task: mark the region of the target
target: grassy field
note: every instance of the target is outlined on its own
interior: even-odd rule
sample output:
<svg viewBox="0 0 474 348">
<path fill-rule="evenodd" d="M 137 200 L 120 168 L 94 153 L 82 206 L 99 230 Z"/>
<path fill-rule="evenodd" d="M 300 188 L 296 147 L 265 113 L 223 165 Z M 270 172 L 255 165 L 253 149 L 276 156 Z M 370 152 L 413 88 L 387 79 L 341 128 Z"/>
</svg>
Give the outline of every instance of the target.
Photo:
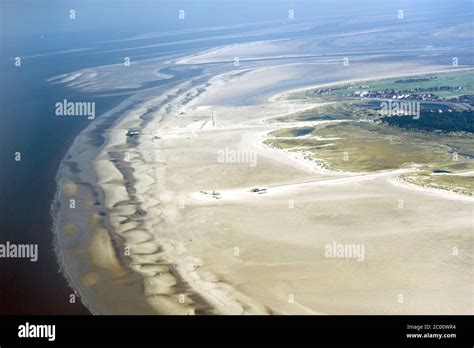
<svg viewBox="0 0 474 348">
<path fill-rule="evenodd" d="M 350 121 L 318 127 L 285 128 L 271 133 L 272 138 L 265 140 L 267 144 L 275 147 L 292 151 L 301 151 L 307 154 L 309 158 L 325 161 L 327 169 L 352 172 L 370 172 L 418 166 L 418 171 L 406 176 L 407 180 L 424 186 L 450 188 L 469 194 L 474 194 L 474 178 L 465 176 L 455 175 L 463 172 L 474 171 L 474 161 L 468 157 L 474 154 L 474 138 L 467 138 L 459 136 L 406 131 L 378 124 Z M 308 133 L 303 137 L 297 137 L 302 128 Z M 457 158 L 452 154 L 458 153 Z"/>
<path fill-rule="evenodd" d="M 395 78 L 376 81 L 353 84 L 347 84 L 333 87 L 327 96 L 314 95 L 314 90 L 309 90 L 295 93 L 289 96 L 289 99 L 313 99 L 317 101 L 324 100 L 334 100 L 344 95 L 350 94 L 357 90 L 371 91 L 390 90 L 399 90 L 399 91 L 417 88 L 425 89 L 437 87 L 462 87 L 462 89 L 457 91 L 438 91 L 430 92 L 444 98 L 449 98 L 464 95 L 470 95 L 474 94 L 474 70 L 459 72 L 445 73 L 403 78 Z M 364 88 L 360 88 L 363 84 Z"/>
<path fill-rule="evenodd" d="M 364 90 L 373 91 L 386 89 L 403 90 L 415 88 L 419 88 L 424 89 L 443 86 L 450 87 L 455 87 L 462 86 L 462 94 L 470 94 L 474 93 L 474 71 L 468 71 L 464 72 L 439 74 L 435 75 L 426 75 L 427 81 L 419 81 L 409 82 L 411 80 L 417 80 L 423 77 L 419 76 L 411 78 L 402 78 L 383 80 L 365 84 L 368 88 Z M 347 93 L 352 90 L 347 87 L 337 90 L 337 94 L 342 94 Z M 403 80 L 408 81 L 406 82 L 395 82 Z M 460 93 L 459 91 L 454 93 Z M 447 92 L 442 92 L 448 94 Z"/>
<path fill-rule="evenodd" d="M 344 122 L 320 125 L 312 127 L 282 128 L 271 133 L 266 143 L 277 148 L 301 152 L 329 169 L 340 171 L 359 172 L 371 172 L 403 168 L 417 168 L 417 170 L 405 175 L 404 179 L 417 185 L 454 190 L 465 194 L 474 195 L 474 177 L 470 175 L 474 168 L 474 137 L 472 133 L 466 132 L 451 133 L 436 131 L 416 131 L 412 129 L 400 128 L 380 122 L 380 99 L 366 100 L 342 97 L 361 89 L 369 91 L 394 90 L 403 91 L 416 88 L 426 89 L 436 87 L 457 87 L 461 86 L 461 90 L 429 92 L 447 98 L 462 95 L 474 95 L 474 70 L 470 71 L 382 80 L 363 83 L 363 88 L 358 84 L 343 85 L 333 88 L 324 95 L 314 94 L 314 90 L 293 93 L 288 99 L 309 99 L 313 102 L 328 102 L 331 103 L 314 109 L 273 119 L 271 122 L 299 122 L 321 120 L 344 120 Z M 427 102 L 421 106 L 429 110 L 446 107 L 462 110 L 467 106 L 461 103 L 447 103 Z"/>
<path fill-rule="evenodd" d="M 310 134 L 314 134 L 313 133 L 316 127 L 297 127 L 293 128 L 285 128 L 277 130 L 271 133 L 273 137 L 299 137 Z"/>
<path fill-rule="evenodd" d="M 272 119 L 270 122 L 290 122 L 309 121 L 332 120 L 354 120 L 366 118 L 370 116 L 379 117 L 379 112 L 374 108 L 379 108 L 380 103 L 355 102 L 351 101 L 343 101 L 318 107 L 313 109 L 295 113 Z M 370 109 L 367 107 L 371 105 L 374 109 Z"/>
<path fill-rule="evenodd" d="M 303 149 L 317 158 L 325 160 L 331 168 L 344 171 L 369 172 L 407 167 L 413 164 L 446 163 L 451 157 L 448 147 L 437 142 L 426 144 L 424 139 L 413 139 L 396 130 L 387 131 L 386 127 L 380 125 L 357 122 L 346 122 L 338 124 L 329 125 L 320 129 L 315 129 L 312 134 L 324 139 L 318 140 L 309 138 L 297 139 L 271 139 L 271 144 L 277 147 Z M 294 129 L 275 131 L 272 135 L 281 136 L 283 131 L 286 137 L 293 133 Z M 324 140 L 325 138 L 336 139 L 332 140 Z"/>
<path fill-rule="evenodd" d="M 451 190 L 460 193 L 472 196 L 474 195 L 474 177 L 470 176 L 450 175 L 436 175 L 436 176 L 431 173 L 426 172 L 422 172 L 411 175 L 403 175 L 402 178 L 408 182 L 421 186 L 440 189 Z M 470 169 L 474 170 L 474 168 Z"/>
</svg>

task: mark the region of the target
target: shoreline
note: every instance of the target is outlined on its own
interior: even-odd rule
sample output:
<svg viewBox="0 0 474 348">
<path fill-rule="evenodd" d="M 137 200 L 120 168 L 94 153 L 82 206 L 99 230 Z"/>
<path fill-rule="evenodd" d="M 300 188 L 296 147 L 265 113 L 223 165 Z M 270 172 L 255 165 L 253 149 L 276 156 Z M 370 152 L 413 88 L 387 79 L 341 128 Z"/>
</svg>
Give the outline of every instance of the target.
<svg viewBox="0 0 474 348">
<path fill-rule="evenodd" d="M 393 185 L 401 187 L 406 189 L 410 189 L 420 191 L 424 193 L 433 195 L 445 198 L 445 199 L 470 201 L 474 202 L 474 197 L 470 195 L 459 192 L 449 190 L 449 189 L 438 188 L 426 186 L 418 185 L 410 182 L 398 176 L 389 180 Z"/>
<path fill-rule="evenodd" d="M 188 254 L 182 241 L 146 231 L 153 225 L 130 223 L 137 218 L 123 220 L 123 216 L 134 216 L 135 209 L 121 203 L 130 200 L 126 197 L 124 173 L 119 169 L 120 163 L 112 163 L 110 157 L 104 153 L 117 150 L 123 152 L 128 139 L 119 138 L 114 132 L 124 124 L 134 124 L 141 134 L 133 143 L 134 147 L 126 147 L 132 155 L 129 164 L 133 172 L 127 179 L 127 185 L 135 188 L 134 194 L 137 204 L 133 203 L 137 209 L 143 209 L 146 214 L 156 214 L 162 209 L 159 215 L 163 224 L 163 212 L 172 218 L 176 212 L 178 203 L 172 195 L 168 197 L 168 192 L 163 184 L 167 177 L 166 172 L 156 168 L 154 178 L 145 172 L 152 163 L 167 163 L 162 149 L 154 147 L 147 134 L 167 135 L 157 143 L 174 138 L 183 139 L 195 131 L 191 129 L 176 130 L 168 137 L 169 132 L 163 130 L 170 119 L 164 117 L 183 104 L 193 104 L 203 91 L 197 92 L 200 88 L 208 93 L 212 87 L 207 82 L 200 85 L 188 86 L 184 99 L 177 93 L 183 88 L 176 86 L 166 89 L 164 101 L 154 104 L 155 98 L 142 101 L 137 108 L 117 119 L 105 132 L 106 138 L 93 162 L 98 184 L 105 196 L 104 203 L 108 210 L 109 222 L 114 234 L 120 237 L 142 245 L 131 254 L 129 267 L 143 278 L 145 292 L 144 297 L 157 312 L 162 311 L 171 313 L 192 314 L 210 306 L 219 311 L 238 313 L 243 303 L 251 308 L 251 312 L 261 312 L 262 308 L 248 297 L 234 289 L 206 270 L 206 276 L 200 274 L 199 268 L 207 268 L 202 260 Z M 151 109 L 156 113 L 155 117 L 139 121 L 142 115 L 141 111 Z M 108 162 L 118 170 L 114 173 L 106 167 L 97 168 L 99 161 Z M 150 184 L 157 184 L 156 197 L 147 197 Z M 333 172 L 329 173 L 318 171 L 319 174 L 336 174 L 348 177 L 362 173 Z M 279 114 L 254 121 L 268 127 L 263 120 L 283 115 Z M 144 159 L 153 147 L 154 153 L 151 162 Z M 278 103 L 277 98 L 270 97 L 269 101 Z M 206 133 L 205 123 L 199 131 Z M 120 186 L 123 193 L 117 195 L 117 190 Z M 281 93 L 275 96 L 286 95 L 292 91 Z M 278 149 L 271 148 L 272 151 L 285 152 Z M 395 175 L 396 173 L 387 172 L 382 174 Z M 256 145 L 265 148 L 265 144 L 261 143 Z M 164 256 L 165 263 L 158 262 Z M 409 76 L 406 73 L 395 77 Z M 180 295 L 185 296 L 182 304 Z M 156 127 L 148 132 L 150 126 Z M 101 181 L 100 176 L 108 178 Z M 170 261 L 173 267 L 167 267 Z M 161 119 L 156 119 L 161 112 Z M 302 163 L 303 167 L 310 163 Z M 191 111 L 186 108 L 186 114 Z M 265 130 L 266 135 L 271 131 Z M 185 82 L 183 86 L 190 85 Z M 301 159 L 296 158 L 298 163 Z"/>
<path fill-rule="evenodd" d="M 123 227 L 126 220 L 119 222 L 119 217 L 111 212 L 112 225 L 115 225 L 115 232 L 121 235 L 129 242 L 137 241 L 130 250 L 130 254 L 132 269 L 143 277 L 145 288 L 145 295 L 151 307 L 161 314 L 196 314 L 205 308 L 213 306 L 212 311 L 217 310 L 224 312 L 230 311 L 242 314 L 242 310 L 238 299 L 243 296 L 232 291 L 234 296 L 228 297 L 229 289 L 225 290 L 225 285 L 213 280 L 214 276 L 200 274 L 198 269 L 201 264 L 200 260 L 186 253 L 186 248 L 179 239 L 171 239 L 165 236 L 158 237 L 148 229 L 146 222 L 135 226 Z M 159 132 L 167 120 L 164 115 L 160 117 L 156 116 L 148 122 L 139 124 L 139 128 L 143 135 Z M 148 205 L 148 198 L 140 194 L 141 189 L 136 189 L 134 195 L 141 206 Z M 134 171 L 142 170 L 140 166 L 149 162 L 142 162 L 134 156 L 129 163 Z M 154 211 L 161 206 L 167 210 L 167 198 L 160 197 L 161 203 L 150 203 Z M 137 177 L 131 177 L 129 183 L 136 188 L 143 184 Z M 166 178 L 156 171 L 154 180 L 150 178 L 146 180 L 158 183 Z M 165 100 L 175 93 L 174 97 L 179 98 L 177 93 L 180 88 L 174 88 L 167 92 Z M 186 291 L 180 293 L 179 288 L 174 289 L 179 282 L 184 282 Z M 147 132 L 147 127 L 152 122 L 159 123 L 152 132 Z M 191 95 L 207 84 L 190 87 Z M 142 143 L 139 138 L 136 142 L 136 147 L 129 150 L 135 152 Z M 165 108 L 172 104 L 166 101 L 158 110 Z M 153 157 L 161 157 L 157 148 Z M 119 215 L 131 214 L 132 211 L 125 212 L 121 211 Z M 118 144 L 119 140 L 115 139 L 112 148 Z M 205 295 L 210 291 L 214 292 L 214 296 Z M 139 234 L 144 234 L 145 240 L 140 238 Z M 259 312 L 258 306 L 254 306 L 254 310 Z M 154 266 L 144 267 L 151 262 Z M 122 180 L 117 176 L 113 181 Z M 159 190 L 159 195 L 164 194 L 163 190 Z M 251 306 L 251 301 L 247 300 L 247 305 Z M 166 266 L 171 262 L 172 268 Z M 107 201 L 107 194 L 109 190 L 105 189 Z M 118 222 L 123 226 L 118 228 Z M 166 275 L 166 281 L 161 280 Z M 129 122 L 124 118 L 122 122 Z M 110 190 L 117 190 L 111 186 Z M 114 202 L 118 199 L 112 198 Z M 177 301 L 173 297 L 178 297 Z"/>
<path fill-rule="evenodd" d="M 416 167 L 410 168 L 402 168 L 369 172 L 353 172 L 333 169 L 325 160 L 319 158 L 311 157 L 311 155 L 297 150 L 294 151 L 283 149 L 263 143 L 269 139 L 278 139 L 278 137 L 271 137 L 269 133 L 280 128 L 276 128 L 268 132 L 265 131 L 267 134 L 262 136 L 261 145 L 262 147 L 283 153 L 299 162 L 304 166 L 312 169 L 321 174 L 356 176 L 390 173 L 397 175 L 401 169 L 406 173 L 416 172 Z M 417 190 L 423 192 L 440 196 L 449 199 L 474 201 L 474 197 L 466 193 L 455 191 L 448 189 L 417 185 L 398 176 L 388 180 L 393 184 L 404 188 Z M 329 123 L 343 122 L 348 120 L 335 120 L 333 121 L 321 121 Z M 292 127 L 292 123 L 288 123 L 285 127 Z M 319 163 L 324 163 L 324 165 L 320 165 Z"/>
<path fill-rule="evenodd" d="M 105 140 L 99 147 L 91 146 L 87 147 L 87 138 L 91 132 L 95 132 L 102 124 L 107 122 L 109 118 L 113 118 L 116 113 L 125 110 L 134 108 L 135 102 L 126 97 L 123 101 L 96 119 L 80 132 L 73 142 L 60 163 L 56 176 L 56 192 L 51 204 L 50 212 L 52 219 L 53 243 L 53 249 L 57 259 L 60 271 L 66 279 L 69 286 L 80 299 L 84 305 L 91 314 L 96 315 L 101 314 L 96 305 L 90 301 L 82 286 L 80 286 L 77 271 L 68 270 L 67 264 L 71 262 L 66 260 L 65 247 L 68 242 L 63 234 L 65 228 L 71 220 L 64 210 L 70 195 L 65 193 L 65 188 L 71 181 L 71 177 L 75 175 L 68 168 L 68 163 L 73 156 L 72 153 L 77 152 L 77 149 L 86 146 L 87 150 L 91 152 L 94 157 L 107 145 Z M 84 232 L 86 237 L 93 232 L 89 230 L 88 222 L 81 219 L 73 219 L 75 222 L 76 229 L 80 229 L 81 224 L 85 225 Z M 97 197 L 99 201 L 103 201 L 104 193 L 97 184 Z M 82 159 L 81 171 L 85 164 L 89 163 L 89 159 Z M 102 223 L 105 228 L 110 228 L 104 219 Z M 67 219 L 62 220 L 63 216 Z M 89 211 L 93 213 L 94 209 Z M 91 178 L 93 181 L 97 179 Z"/>
</svg>

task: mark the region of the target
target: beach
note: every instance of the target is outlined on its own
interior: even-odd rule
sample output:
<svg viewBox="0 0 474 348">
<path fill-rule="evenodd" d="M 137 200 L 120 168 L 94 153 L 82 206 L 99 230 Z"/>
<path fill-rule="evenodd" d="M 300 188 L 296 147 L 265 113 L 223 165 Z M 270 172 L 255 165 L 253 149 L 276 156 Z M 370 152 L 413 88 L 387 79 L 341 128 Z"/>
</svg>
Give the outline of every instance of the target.
<svg viewBox="0 0 474 348">
<path fill-rule="evenodd" d="M 264 122 L 269 118 L 287 114 L 288 102 L 273 102 L 235 107 L 219 105 L 219 98 L 229 99 L 230 95 L 220 96 L 219 79 L 197 96 L 194 88 L 185 89 L 181 86 L 131 112 L 107 131 L 107 142 L 93 164 L 103 193 L 113 237 L 103 234 L 100 246 L 90 251 L 95 265 L 119 276 L 123 272 L 114 254 L 123 255 L 129 250 L 129 272 L 135 272 L 143 280 L 143 297 L 153 310 L 160 314 L 331 314 L 436 313 L 465 314 L 471 311 L 469 257 L 463 251 L 469 251 L 472 203 L 461 198 L 450 200 L 392 184 L 390 180 L 402 171 L 365 175 L 325 172 L 292 154 L 263 146 L 261 136 L 277 126 Z M 365 244 L 365 261 L 326 259 L 323 246 L 333 242 Z M 258 163 L 218 163 L 218 151 L 226 148 L 255 152 Z M 152 117 L 142 128 L 140 116 L 150 108 L 161 105 Z M 131 128 L 141 130 L 135 145 L 130 147 L 126 131 Z M 450 259 L 450 251 L 455 245 L 460 251 L 461 264 Z M 113 248 L 110 241 L 116 238 L 123 240 L 121 247 Z M 290 108 L 294 111 L 318 105 L 296 105 Z M 255 187 L 266 188 L 264 195 L 250 191 Z M 406 303 L 397 303 L 399 294 L 403 294 Z M 131 176 L 124 175 L 125 167 L 130 168 Z M 400 199 L 405 203 L 402 209 L 397 206 Z M 268 73 L 268 85 L 274 83 Z"/>
<path fill-rule="evenodd" d="M 342 66 L 341 57 L 332 56 L 338 47 L 329 45 L 327 54 L 310 54 L 310 48 L 320 42 L 304 37 L 289 41 L 269 40 L 227 45 L 143 61 L 135 75 L 127 72 L 114 94 L 140 86 L 145 87 L 89 126 L 77 139 L 65 158 L 58 180 L 62 190 L 57 196 L 56 248 L 63 271 L 86 305 L 96 314 L 472 314 L 472 241 L 473 201 L 470 197 L 414 187 L 398 180 L 397 176 L 415 169 L 407 168 L 371 173 L 331 171 L 300 153 L 273 148 L 264 143 L 271 132 L 280 128 L 337 123 L 341 120 L 284 123 L 271 122 L 277 117 L 321 107 L 325 104 L 285 98 L 293 92 L 347 83 L 357 84 L 387 78 L 423 75 L 451 71 L 452 67 L 428 55 L 431 48 L 408 45 L 395 54 L 384 49 L 361 53 L 355 44 L 350 67 Z M 123 67 L 111 65 L 55 76 L 49 81 L 85 91 L 109 93 Z M 362 246 L 365 254 L 358 259 L 327 256 L 328 247 L 340 245 Z M 378 31 L 356 31 L 333 35 L 343 41 L 346 36 L 372 35 Z M 72 214 L 66 204 L 73 197 L 80 202 L 80 209 Z M 91 147 L 90 143 L 99 133 L 105 141 L 99 146 Z M 422 59 L 412 59 L 413 53 Z"/>
</svg>

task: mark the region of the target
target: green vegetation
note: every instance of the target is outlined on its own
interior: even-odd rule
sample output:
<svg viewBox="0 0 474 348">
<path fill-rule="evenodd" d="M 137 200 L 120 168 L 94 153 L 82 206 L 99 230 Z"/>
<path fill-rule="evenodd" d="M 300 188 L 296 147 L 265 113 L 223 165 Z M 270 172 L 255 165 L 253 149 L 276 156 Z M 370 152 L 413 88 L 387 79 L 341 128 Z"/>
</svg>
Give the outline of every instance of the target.
<svg viewBox="0 0 474 348">
<path fill-rule="evenodd" d="M 367 88 L 363 89 L 368 91 L 387 90 L 394 90 L 423 89 L 427 89 L 439 87 L 456 87 L 461 86 L 463 94 L 474 94 L 474 71 L 464 71 L 466 72 L 440 74 L 436 76 L 428 75 L 431 78 L 419 79 L 408 79 L 404 80 L 396 79 L 388 79 L 366 84 Z M 336 94 L 346 94 L 350 92 L 360 85 L 350 85 L 348 86 L 343 86 L 333 92 Z M 408 81 L 406 82 L 399 82 L 401 81 Z"/>
<path fill-rule="evenodd" d="M 435 143 L 430 146 L 426 146 L 423 139 L 412 139 L 399 132 L 389 132 L 381 125 L 357 122 L 345 122 L 326 126 L 314 133 L 324 140 L 308 139 L 274 139 L 268 140 L 269 144 L 280 148 L 304 150 L 315 158 L 325 160 L 330 168 L 345 171 L 370 172 L 411 166 L 414 163 L 423 164 L 448 161 L 450 157 L 447 149 L 441 145 Z"/>
<path fill-rule="evenodd" d="M 426 172 L 416 173 L 410 175 L 402 175 L 403 180 L 416 185 L 438 189 L 449 190 L 468 195 L 474 195 L 474 178 L 471 176 L 454 175 L 450 174 L 439 175 L 435 175 Z M 474 167 L 471 169 L 474 170 Z"/>
<path fill-rule="evenodd" d="M 420 185 L 454 190 L 468 194 L 474 194 L 474 181 L 472 177 L 457 175 L 465 172 L 474 171 L 474 161 L 468 157 L 474 156 L 474 138 L 468 138 L 461 136 L 426 133 L 415 133 L 379 124 L 352 121 L 327 125 L 314 129 L 311 134 L 319 137 L 295 137 L 291 139 L 291 134 L 295 134 L 294 128 L 275 131 L 271 135 L 285 134 L 285 139 L 280 139 L 276 137 L 266 140 L 267 144 L 275 147 L 292 151 L 302 151 L 310 158 L 324 163 L 328 169 L 355 172 L 370 172 L 410 167 L 417 164 L 418 170 L 409 175 L 405 175 L 406 180 Z M 455 158 L 454 153 L 459 154 Z"/>
<path fill-rule="evenodd" d="M 424 92 L 439 98 L 444 98 L 448 99 L 474 95 L 474 70 L 463 71 L 450 73 L 443 73 L 435 75 L 426 75 L 418 77 L 400 79 L 398 78 L 384 79 L 372 82 L 337 85 L 329 87 L 292 93 L 288 99 L 310 99 L 316 101 L 330 101 L 339 100 L 343 97 L 347 98 L 349 97 L 359 99 L 359 96 L 354 96 L 354 92 L 358 91 L 365 92 L 388 91 L 404 91 L 415 96 Z"/>
<path fill-rule="evenodd" d="M 272 119 L 271 122 L 288 122 L 311 121 L 336 120 L 355 120 L 365 118 L 370 115 L 375 116 L 379 115 L 379 112 L 375 108 L 380 108 L 380 103 L 355 102 L 349 101 L 345 102 L 343 101 L 325 105 L 309 110 L 295 113 Z M 370 105 L 374 109 L 368 109 Z"/>
<path fill-rule="evenodd" d="M 296 127 L 294 128 L 285 128 L 277 130 L 271 133 L 272 136 L 277 137 L 295 137 L 307 135 L 313 133 L 315 129 L 315 127 Z"/>
<path fill-rule="evenodd" d="M 456 132 L 460 131 L 469 132 L 474 132 L 474 111 L 468 111 L 458 112 L 460 111 L 438 113 L 425 110 L 421 110 L 420 117 L 419 119 L 415 119 L 411 116 L 407 116 L 385 117 L 381 119 L 383 123 L 394 126 L 410 129 L 428 131 Z"/>
<path fill-rule="evenodd" d="M 319 124 L 315 126 L 285 128 L 274 131 L 266 143 L 272 146 L 292 151 L 304 152 L 306 156 L 331 169 L 354 172 L 370 172 L 416 166 L 416 170 L 404 175 L 403 179 L 418 185 L 451 190 L 470 195 L 474 195 L 474 179 L 471 175 L 474 170 L 474 140 L 473 131 L 474 71 L 468 71 L 399 79 L 390 79 L 366 83 L 365 85 L 344 85 L 323 89 L 295 93 L 289 97 L 295 99 L 309 99 L 313 102 L 326 102 L 326 105 L 307 111 L 276 118 L 272 122 L 296 122 L 330 120 L 344 120 L 344 122 Z M 420 119 L 404 115 L 388 117 L 382 117 L 379 112 L 382 99 L 378 97 L 396 95 L 398 100 L 421 103 Z M 354 98 L 355 90 L 374 91 L 371 98 Z M 436 100 L 437 97 L 450 98 L 449 102 Z M 409 90 L 409 98 L 403 100 L 406 96 Z"/>
<path fill-rule="evenodd" d="M 427 75 L 435 78 L 426 79 L 423 81 L 418 81 L 414 78 L 412 82 L 406 82 L 400 83 L 400 79 L 381 80 L 381 81 L 369 84 L 369 90 L 391 89 L 400 90 L 416 88 L 425 89 L 433 88 L 445 86 L 450 87 L 455 87 L 462 86 L 463 94 L 470 94 L 474 93 L 474 71 L 470 70 L 460 72 L 439 74 L 435 76 L 431 75 Z M 406 80 L 410 81 L 410 79 Z"/>
<path fill-rule="evenodd" d="M 265 143 L 272 146 L 283 149 L 305 149 L 305 150 L 318 148 L 329 145 L 329 142 L 319 140 L 312 138 L 305 138 L 303 139 L 266 139 Z"/>
</svg>

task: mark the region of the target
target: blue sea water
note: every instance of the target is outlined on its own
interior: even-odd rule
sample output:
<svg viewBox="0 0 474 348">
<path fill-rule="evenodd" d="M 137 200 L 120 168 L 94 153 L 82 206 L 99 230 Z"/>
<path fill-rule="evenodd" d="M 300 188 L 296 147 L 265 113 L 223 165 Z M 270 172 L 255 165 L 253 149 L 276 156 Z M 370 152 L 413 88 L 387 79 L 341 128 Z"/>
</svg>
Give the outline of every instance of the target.
<svg viewBox="0 0 474 348">
<path fill-rule="evenodd" d="M 72 291 L 58 270 L 56 258 L 52 249 L 52 223 L 50 211 L 56 188 L 55 176 L 61 160 L 76 136 L 90 121 L 85 118 L 59 118 L 54 113 L 54 104 L 64 99 L 82 101 L 95 100 L 97 116 L 118 104 L 127 96 L 103 97 L 79 93 L 70 88 L 48 84 L 46 78 L 89 67 L 122 62 L 124 53 L 120 52 L 89 55 L 87 51 L 59 54 L 49 54 L 74 49 L 88 48 L 97 51 L 125 48 L 137 42 L 100 42 L 107 40 L 116 40 L 150 32 L 166 32 L 206 26 L 221 26 L 245 22 L 278 19 L 286 10 L 287 5 L 265 6 L 265 12 L 249 11 L 250 7 L 259 7 L 249 2 L 230 2 L 224 6 L 215 6 L 216 2 L 128 1 L 33 1 L 2 1 L 0 3 L 0 77 L 0 242 L 39 244 L 39 260 L 35 264 L 25 260 L 8 259 L 0 260 L 0 314 L 82 314 L 88 312 L 80 303 L 69 304 L 69 295 Z M 141 55 L 159 56 L 171 52 L 191 49 L 207 45 L 205 44 L 178 44 L 161 48 L 134 50 L 126 55 L 138 61 Z M 171 40 L 204 37 L 209 34 L 201 33 L 178 35 L 139 41 L 144 45 L 151 41 L 158 43 Z M 186 21 L 178 21 L 177 17 L 180 8 L 186 8 Z M 242 29 L 231 28 L 220 30 L 224 34 L 235 33 Z M 75 10 L 76 17 L 73 21 L 69 17 L 71 8 Z M 21 57 L 21 66 L 15 66 L 14 57 Z M 16 152 L 21 153 L 21 161 L 15 161 Z"/>
</svg>

